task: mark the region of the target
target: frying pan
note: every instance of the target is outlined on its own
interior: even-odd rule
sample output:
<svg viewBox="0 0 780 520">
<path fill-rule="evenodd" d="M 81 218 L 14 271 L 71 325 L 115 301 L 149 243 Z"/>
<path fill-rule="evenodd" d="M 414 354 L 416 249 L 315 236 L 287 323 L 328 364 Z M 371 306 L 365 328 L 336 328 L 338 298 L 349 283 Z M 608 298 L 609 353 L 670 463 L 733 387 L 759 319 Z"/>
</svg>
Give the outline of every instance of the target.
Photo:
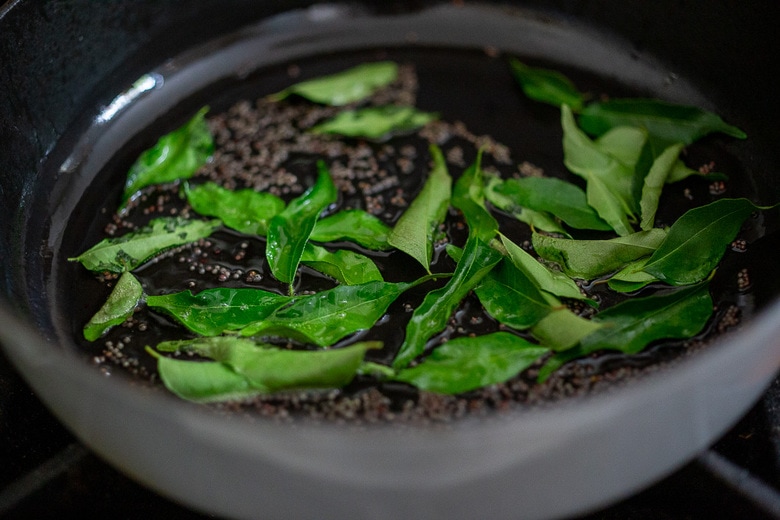
<svg viewBox="0 0 780 520">
<path fill-rule="evenodd" d="M 770 275 L 754 292 L 762 308 L 735 333 L 663 371 L 609 392 L 491 421 L 466 420 L 444 430 L 382 428 L 359 431 L 336 425 L 295 426 L 225 417 L 133 383 L 120 375 L 105 377 L 74 348 L 58 298 L 57 268 L 64 260 L 58 249 L 79 197 L 90 184 L 106 182 L 98 175 L 116 150 L 164 117 L 179 118 L 190 100 L 263 67 L 317 55 L 372 46 L 430 45 L 478 49 L 486 47 L 584 70 L 674 101 L 688 101 L 717 112 L 750 135 L 737 152 L 746 180 L 741 188 L 763 204 L 780 201 L 780 185 L 774 177 L 778 156 L 780 105 L 775 102 L 772 75 L 780 46 L 773 26 L 779 15 L 776 3 L 705 0 L 509 2 L 386 2 L 332 3 L 244 1 L 16 1 L 0 7 L 0 260 L 2 264 L 0 340 L 9 359 L 55 415 L 87 445 L 120 470 L 167 497 L 204 512 L 238 518 L 474 518 L 549 518 L 587 512 L 646 487 L 687 462 L 735 423 L 770 383 L 780 363 L 780 306 L 777 281 Z M 763 247 L 766 265 L 777 265 L 776 249 Z"/>
</svg>

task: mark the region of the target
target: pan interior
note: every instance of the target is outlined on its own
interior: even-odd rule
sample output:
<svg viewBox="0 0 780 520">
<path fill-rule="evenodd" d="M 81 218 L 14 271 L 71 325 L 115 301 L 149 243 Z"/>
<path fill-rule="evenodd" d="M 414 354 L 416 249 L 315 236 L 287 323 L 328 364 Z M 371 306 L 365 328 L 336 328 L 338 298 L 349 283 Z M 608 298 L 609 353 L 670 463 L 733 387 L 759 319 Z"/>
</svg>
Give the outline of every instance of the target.
<svg viewBox="0 0 780 520">
<path fill-rule="evenodd" d="M 246 28 L 149 68 L 108 104 L 61 139 L 60 148 L 47 163 L 48 176 L 58 178 L 50 192 L 44 194 L 43 225 L 28 226 L 29 243 L 45 242 L 44 262 L 29 266 L 27 291 L 48 311 L 35 314 L 38 324 L 61 344 L 71 345 L 88 360 L 100 355 L 104 343 L 90 345 L 79 338 L 79 330 L 105 298 L 105 288 L 77 264 L 65 261 L 97 242 L 103 229 L 109 224 L 129 167 L 140 152 L 152 145 L 159 136 L 179 126 L 204 104 L 217 114 L 241 99 L 255 99 L 280 90 L 290 83 L 291 66 L 311 78 L 369 61 L 388 59 L 415 66 L 420 87 L 417 104 L 420 109 L 440 113 L 448 120 L 465 122 L 471 132 L 489 135 L 512 150 L 514 162 L 528 161 L 553 176 L 572 178 L 563 167 L 558 109 L 538 105 L 523 97 L 508 69 L 507 56 L 517 57 L 530 64 L 562 70 L 583 91 L 630 97 L 656 97 L 718 111 L 718 103 L 696 87 L 696 78 L 675 72 L 649 56 L 640 56 L 626 43 L 580 27 L 529 17 L 506 18 L 498 10 L 434 9 L 409 17 L 374 18 L 333 7 L 306 11 Z M 713 287 L 721 302 L 738 302 L 746 319 L 774 298 L 778 283 L 761 259 L 778 245 L 776 233 L 767 233 L 763 222 L 757 222 L 749 229 L 749 253 L 727 255 L 719 285 Z M 689 149 L 690 162 L 713 160 L 729 174 L 729 196 L 765 200 L 769 194 L 757 191 L 751 174 L 757 163 L 752 147 L 715 137 Z M 668 196 L 671 206 L 687 204 L 683 194 L 706 197 L 707 184 L 695 180 Z M 750 269 L 755 289 L 747 294 L 735 290 L 732 281 L 744 267 Z M 723 114 L 739 123 L 751 128 L 740 114 Z M 635 364 L 646 365 L 655 358 L 638 356 Z M 318 37 L 299 38 L 314 29 Z M 278 32 L 275 25 L 284 22 L 286 31 Z M 121 342 L 121 330 L 111 340 Z M 585 57 L 579 49 L 591 50 Z"/>
</svg>

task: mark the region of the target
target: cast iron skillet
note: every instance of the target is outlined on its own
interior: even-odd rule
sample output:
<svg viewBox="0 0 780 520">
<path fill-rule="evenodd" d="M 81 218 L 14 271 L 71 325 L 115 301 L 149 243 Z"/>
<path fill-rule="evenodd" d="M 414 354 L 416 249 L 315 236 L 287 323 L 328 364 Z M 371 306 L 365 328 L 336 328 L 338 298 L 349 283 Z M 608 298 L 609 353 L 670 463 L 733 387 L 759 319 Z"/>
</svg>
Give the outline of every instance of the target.
<svg viewBox="0 0 780 520">
<path fill-rule="evenodd" d="M 768 283 L 757 291 L 769 303 L 740 332 L 668 370 L 611 393 L 489 423 L 465 421 L 449 431 L 348 431 L 336 426 L 296 428 L 217 417 L 197 407 L 133 385 L 121 377 L 105 378 L 72 349 L 54 305 L 52 273 L 62 259 L 56 245 L 79 197 L 117 147 L 162 116 L 173 117 L 207 85 L 246 74 L 266 64 L 359 46 L 422 43 L 480 48 L 487 45 L 616 78 L 671 99 L 695 99 L 749 133 L 739 156 L 748 178 L 746 189 L 760 204 L 780 201 L 780 185 L 773 179 L 780 107 L 773 102 L 772 63 L 780 46 L 772 31 L 778 12 L 762 3 L 642 1 L 470 3 L 407 2 L 309 5 L 305 2 L 142 1 L 84 2 L 11 1 L 0 9 L 0 199 L 2 290 L 0 301 L 0 339 L 9 358 L 52 411 L 86 444 L 123 471 L 166 496 L 207 512 L 241 518 L 400 518 L 470 518 L 488 510 L 493 518 L 538 518 L 568 515 L 602 506 L 652 483 L 686 462 L 734 423 L 771 382 L 780 361 L 780 302 L 776 302 L 777 283 Z M 148 89 L 130 88 L 135 80 L 152 72 Z M 220 60 L 206 59 L 219 50 Z"/>
</svg>

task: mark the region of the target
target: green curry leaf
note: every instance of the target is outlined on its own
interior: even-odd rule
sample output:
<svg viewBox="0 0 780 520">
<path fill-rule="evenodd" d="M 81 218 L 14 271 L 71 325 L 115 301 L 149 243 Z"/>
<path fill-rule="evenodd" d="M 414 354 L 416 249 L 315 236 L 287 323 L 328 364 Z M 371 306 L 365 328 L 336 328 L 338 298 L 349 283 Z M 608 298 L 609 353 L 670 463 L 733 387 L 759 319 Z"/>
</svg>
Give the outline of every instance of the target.
<svg viewBox="0 0 780 520">
<path fill-rule="evenodd" d="M 204 403 L 247 398 L 257 395 L 261 392 L 253 388 L 248 380 L 225 364 L 213 361 L 197 361 L 172 358 L 161 355 L 147 346 L 146 351 L 157 359 L 157 367 L 160 378 L 167 389 L 181 398 L 195 402 Z"/>
<path fill-rule="evenodd" d="M 564 162 L 568 169 L 586 180 L 586 189 L 587 203 L 597 211 L 598 215 L 614 229 L 620 236 L 631 234 L 633 230 L 630 220 L 634 217 L 635 205 L 633 193 L 634 175 L 633 167 L 626 164 L 594 142 L 577 126 L 570 108 L 564 104 L 562 111 Z M 635 141 L 636 132 L 629 128 L 620 128 L 617 135 L 622 143 L 627 140 Z M 612 139 L 607 142 L 612 144 Z"/>
<path fill-rule="evenodd" d="M 630 234 L 626 236 L 603 240 L 577 240 L 553 237 L 534 233 L 532 237 L 532 244 L 538 255 L 546 260 L 559 264 L 564 272 L 571 277 L 586 279 L 592 279 L 621 269 L 627 264 L 642 257 L 652 255 L 664 240 L 667 233 L 661 229 L 655 228 L 650 230 Z"/>
<path fill-rule="evenodd" d="M 415 358 L 422 353 L 429 338 L 434 334 L 444 329 L 452 313 L 462 300 L 502 258 L 500 253 L 477 238 L 470 235 L 453 275 L 444 287 L 432 291 L 427 294 L 420 306 L 415 309 L 407 326 L 405 338 L 393 363 L 393 367 L 397 369 L 405 367 Z"/>
<path fill-rule="evenodd" d="M 398 64 L 388 61 L 367 63 L 333 74 L 297 83 L 275 94 L 269 96 L 270 101 L 280 101 L 293 94 L 303 97 L 314 102 L 334 106 L 340 106 L 364 100 L 370 96 L 378 89 L 388 85 L 397 79 L 398 71 Z"/>
<path fill-rule="evenodd" d="M 438 118 L 436 114 L 421 111 L 412 106 L 404 106 L 388 105 L 379 107 L 368 107 L 360 109 L 340 112 L 332 118 L 311 128 L 312 132 L 320 134 L 333 134 L 348 137 L 381 140 L 391 135 L 408 132 L 419 128 Z"/>
<path fill-rule="evenodd" d="M 684 285 L 698 282 L 706 278 L 722 257 L 726 248 L 739 231 L 744 221 L 752 212 L 762 208 L 746 199 L 721 199 L 707 205 L 689 210 L 672 225 L 665 239 L 658 247 L 644 267 L 644 271 L 671 285 Z"/>
<path fill-rule="evenodd" d="M 497 266 L 486 275 L 475 291 L 486 312 L 498 322 L 518 330 L 523 330 L 535 324 L 551 311 L 551 307 L 534 282 L 521 270 L 516 267 L 508 258 L 504 258 Z"/>
<path fill-rule="evenodd" d="M 399 295 L 411 287 L 426 280 L 427 277 L 412 283 L 392 283 L 377 281 L 356 285 L 340 285 L 334 288 L 311 295 L 297 296 L 288 304 L 278 309 L 264 319 L 248 326 L 241 330 L 243 336 L 253 336 L 258 335 L 287 337 L 323 347 L 330 346 L 346 336 L 369 328 L 384 315 L 390 304 L 397 299 Z"/>
<path fill-rule="evenodd" d="M 105 239 L 77 257 L 67 259 L 71 261 L 77 261 L 90 271 L 108 271 L 118 273 L 125 271 L 130 271 L 142 265 L 146 260 L 170 248 L 190 243 L 209 236 L 221 225 L 221 221 L 217 220 L 204 221 L 200 220 L 189 220 L 178 217 L 163 217 L 151 221 L 148 226 L 119 237 Z"/>
<path fill-rule="evenodd" d="M 611 230 L 610 226 L 601 219 L 592 207 L 588 205 L 585 192 L 575 185 L 557 178 L 547 177 L 526 177 L 518 179 L 510 178 L 503 181 L 495 177 L 488 182 L 487 190 L 508 198 L 516 205 L 536 211 L 550 213 L 574 229 Z"/>
<path fill-rule="evenodd" d="M 318 242 L 331 242 L 341 240 L 354 242 L 372 251 L 383 251 L 393 248 L 388 243 L 388 238 L 391 228 L 381 220 L 368 212 L 358 209 L 352 209 L 338 212 L 317 221 L 309 239 Z"/>
<path fill-rule="evenodd" d="M 339 348 L 318 351 L 285 349 L 260 343 L 244 338 L 222 336 L 217 337 L 165 342 L 157 345 L 157 349 L 163 351 L 189 351 L 222 363 L 247 380 L 252 388 L 262 393 L 270 393 L 287 390 L 322 388 L 340 388 L 351 381 L 362 363 L 366 352 L 370 349 L 381 348 L 381 342 L 362 342 Z"/>
<path fill-rule="evenodd" d="M 621 126 L 637 127 L 646 130 L 652 139 L 660 143 L 661 149 L 675 143 L 690 144 L 711 132 L 720 132 L 733 137 L 743 139 L 747 136 L 743 131 L 724 122 L 719 116 L 695 107 L 674 104 L 654 99 L 615 99 L 607 101 L 591 103 L 581 111 L 580 126 L 591 135 L 601 135 L 614 128 Z"/>
<path fill-rule="evenodd" d="M 191 331 L 204 336 L 215 336 L 231 331 L 237 331 L 261 320 L 283 305 L 290 302 L 291 297 L 252 288 L 231 288 L 219 287 L 202 291 L 197 294 L 186 291 L 165 295 L 149 295 L 146 299 L 147 306 L 170 315 Z"/>
<path fill-rule="evenodd" d="M 666 183 L 669 176 L 679 161 L 679 155 L 683 147 L 682 143 L 678 143 L 667 148 L 656 158 L 644 180 L 640 202 L 641 216 L 640 226 L 642 230 L 648 230 L 653 227 L 656 213 L 663 188 Z"/>
<path fill-rule="evenodd" d="M 374 262 L 366 256 L 347 250 L 340 250 L 330 251 L 323 247 L 307 242 L 301 259 L 302 263 L 322 273 L 332 277 L 341 283 L 349 285 L 356 285 L 374 281 L 383 281 L 382 275 Z"/>
<path fill-rule="evenodd" d="M 422 390 L 446 394 L 455 394 L 465 392 L 485 386 L 506 381 L 528 367 L 550 350 L 506 332 L 498 332 L 477 337 L 462 337 L 451 340 L 439 346 L 417 366 L 400 370 L 392 379 L 412 384 Z"/>
<path fill-rule="evenodd" d="M 560 305 L 544 317 L 535 325 L 531 329 L 531 333 L 542 345 L 556 351 L 564 351 L 576 346 L 583 339 L 603 326 L 595 321 L 586 319 L 574 313 L 566 307 Z"/>
<path fill-rule="evenodd" d="M 468 226 L 470 234 L 474 234 L 484 242 L 488 243 L 495 237 L 498 230 L 498 223 L 486 208 L 481 165 L 482 151 L 480 150 L 474 163 L 467 168 L 455 184 L 452 195 L 452 206 L 458 209 L 462 212 Z"/>
<path fill-rule="evenodd" d="M 318 161 L 318 177 L 316 183 L 299 196 L 291 201 L 283 211 L 271 218 L 268 225 L 266 255 L 273 276 L 282 282 L 290 284 L 290 291 L 292 295 L 292 284 L 306 244 L 319 216 L 328 206 L 336 201 L 338 196 L 338 191 L 323 161 Z"/>
<path fill-rule="evenodd" d="M 433 144 L 430 149 L 434 162 L 434 166 L 420 192 L 396 223 L 388 237 L 389 244 L 407 254 L 416 260 L 430 273 L 430 269 L 435 233 L 446 214 L 451 199 L 452 179 L 448 173 L 445 161 L 440 149 Z"/>
<path fill-rule="evenodd" d="M 105 303 L 83 328 L 83 336 L 89 341 L 94 341 L 110 328 L 123 322 L 132 315 L 143 295 L 143 289 L 139 281 L 130 272 L 124 272 L 120 277 Z"/>
<path fill-rule="evenodd" d="M 269 220 L 283 210 L 285 206 L 284 201 L 272 194 L 259 192 L 249 189 L 245 189 L 236 191 L 228 190 L 212 182 L 208 182 L 194 187 L 184 184 L 184 190 L 188 201 L 194 210 L 201 215 L 217 217 L 228 227 L 242 233 L 262 236 L 266 235 Z"/>
<path fill-rule="evenodd" d="M 519 246 L 502 234 L 500 238 L 508 256 L 516 267 L 522 271 L 541 289 L 556 296 L 577 299 L 587 299 L 575 282 L 568 276 L 561 272 L 550 269 L 537 260 Z"/>
<path fill-rule="evenodd" d="M 584 104 L 584 97 L 576 88 L 570 80 L 558 71 L 528 66 L 512 57 L 510 64 L 512 74 L 520 84 L 526 96 L 536 101 L 543 102 L 558 107 L 565 104 L 571 107 L 576 113 L 581 110 Z"/>
<path fill-rule="evenodd" d="M 204 107 L 188 122 L 178 129 L 161 137 L 154 146 L 143 152 L 129 170 L 126 181 L 120 211 L 132 196 L 141 189 L 150 185 L 171 182 L 176 180 L 190 178 L 208 159 L 214 152 L 214 143 L 205 119 L 209 107 Z"/>
</svg>

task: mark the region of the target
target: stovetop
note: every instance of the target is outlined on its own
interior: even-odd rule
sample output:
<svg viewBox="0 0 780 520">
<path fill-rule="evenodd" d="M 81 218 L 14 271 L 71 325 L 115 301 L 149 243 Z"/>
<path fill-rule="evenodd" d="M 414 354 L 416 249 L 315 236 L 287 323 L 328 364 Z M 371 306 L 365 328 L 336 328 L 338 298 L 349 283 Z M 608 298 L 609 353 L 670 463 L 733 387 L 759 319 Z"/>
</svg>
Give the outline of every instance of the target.
<svg viewBox="0 0 780 520">
<path fill-rule="evenodd" d="M 33 519 L 60 518 L 69 515 L 118 519 L 155 518 L 195 520 L 212 517 L 195 512 L 159 496 L 113 469 L 72 436 L 46 409 L 16 373 L 0 350 L 0 503 L 0 517 L 12 519 Z M 780 520 L 780 376 L 761 399 L 736 426 L 694 460 L 672 475 L 646 490 L 604 510 L 580 517 L 576 520 L 700 520 L 721 519 Z"/>
</svg>

